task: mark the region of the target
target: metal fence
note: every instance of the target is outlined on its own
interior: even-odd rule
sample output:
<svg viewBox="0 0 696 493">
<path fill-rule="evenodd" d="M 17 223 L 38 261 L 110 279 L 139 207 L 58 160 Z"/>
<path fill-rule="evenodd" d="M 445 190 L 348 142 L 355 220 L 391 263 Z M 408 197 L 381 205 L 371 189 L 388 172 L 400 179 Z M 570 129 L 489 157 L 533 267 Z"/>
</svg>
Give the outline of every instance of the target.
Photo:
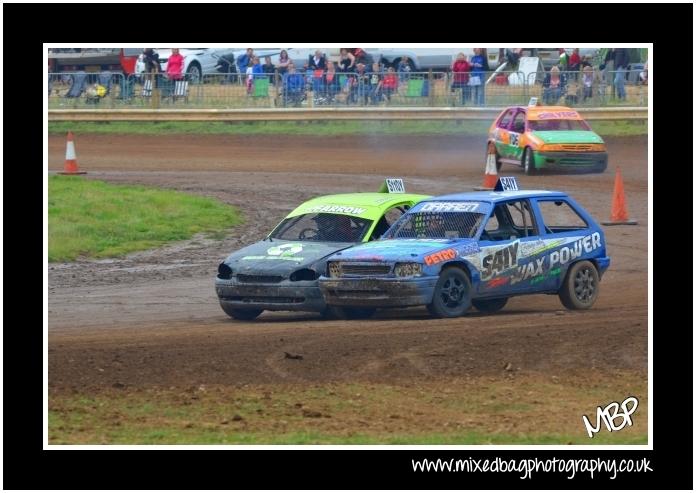
<svg viewBox="0 0 696 493">
<path fill-rule="evenodd" d="M 349 73 L 318 71 L 299 71 L 293 74 L 276 72 L 249 76 L 238 74 L 206 74 L 198 80 L 188 80 L 185 76 L 178 80 L 170 80 L 163 74 L 124 75 L 110 72 L 92 73 L 52 73 L 48 75 L 49 108 L 208 108 L 231 109 L 257 107 L 261 108 L 364 107 L 375 106 L 398 107 L 431 107 L 502 106 L 527 104 L 531 96 L 546 104 L 557 104 L 569 106 L 647 106 L 647 88 L 639 70 L 602 72 L 595 69 L 577 72 L 562 72 L 558 81 L 552 80 L 549 72 L 525 74 L 521 72 L 503 72 L 487 73 L 480 77 L 467 73 L 437 72 L 396 72 L 389 69 L 381 72 Z"/>
</svg>

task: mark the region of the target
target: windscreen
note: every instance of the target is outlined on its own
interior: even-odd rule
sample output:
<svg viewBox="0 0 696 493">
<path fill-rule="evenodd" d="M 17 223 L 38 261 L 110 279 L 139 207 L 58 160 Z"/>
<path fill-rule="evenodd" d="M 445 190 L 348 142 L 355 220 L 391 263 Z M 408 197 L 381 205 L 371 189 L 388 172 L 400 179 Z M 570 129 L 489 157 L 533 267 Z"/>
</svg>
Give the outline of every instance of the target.
<svg viewBox="0 0 696 493">
<path fill-rule="evenodd" d="M 531 131 L 565 131 L 569 130 L 574 131 L 590 131 L 591 129 L 587 123 L 581 120 L 554 119 L 542 120 L 529 120 L 528 124 Z"/>
<path fill-rule="evenodd" d="M 360 243 L 369 229 L 372 221 L 368 219 L 340 214 L 324 213 L 309 213 L 298 216 L 287 218 L 271 233 L 270 237 L 276 239 L 299 241 L 345 242 Z"/>
<path fill-rule="evenodd" d="M 470 212 L 450 212 L 428 211 L 420 211 L 403 215 L 385 234 L 382 239 L 417 238 L 434 239 L 474 238 L 485 214 Z"/>
</svg>

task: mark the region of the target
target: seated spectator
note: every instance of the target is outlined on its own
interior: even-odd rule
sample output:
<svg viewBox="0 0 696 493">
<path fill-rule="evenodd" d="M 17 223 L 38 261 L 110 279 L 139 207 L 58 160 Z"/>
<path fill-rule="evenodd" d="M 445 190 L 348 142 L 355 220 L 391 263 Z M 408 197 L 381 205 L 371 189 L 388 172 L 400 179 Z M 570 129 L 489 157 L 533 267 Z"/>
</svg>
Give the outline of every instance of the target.
<svg viewBox="0 0 696 493">
<path fill-rule="evenodd" d="M 555 104 L 565 94 L 567 83 L 565 74 L 562 74 L 558 66 L 553 66 L 548 74 L 547 72 L 542 85 L 543 87 L 543 100 L 545 104 Z"/>
<path fill-rule="evenodd" d="M 331 104 L 335 102 L 335 96 L 340 92 L 339 79 L 336 72 L 336 68 L 334 63 L 330 61 L 327 61 L 327 69 L 324 74 L 322 79 L 323 81 L 323 90 L 322 95 L 323 101 L 320 103 L 327 104 Z"/>
<path fill-rule="evenodd" d="M 283 77 L 283 102 L 284 106 L 288 106 L 288 104 L 299 106 L 305 97 L 305 79 L 303 75 L 297 72 L 293 63 L 288 64 L 288 71 Z"/>
<path fill-rule="evenodd" d="M 247 80 L 247 92 L 251 94 L 253 87 L 253 80 L 258 77 L 263 75 L 263 68 L 258 57 L 254 56 L 252 60 L 252 64 L 248 66 L 246 70 Z"/>
<path fill-rule="evenodd" d="M 314 55 L 309 56 L 307 68 L 312 71 L 317 70 L 326 70 L 326 58 L 320 50 L 316 50 Z"/>
</svg>

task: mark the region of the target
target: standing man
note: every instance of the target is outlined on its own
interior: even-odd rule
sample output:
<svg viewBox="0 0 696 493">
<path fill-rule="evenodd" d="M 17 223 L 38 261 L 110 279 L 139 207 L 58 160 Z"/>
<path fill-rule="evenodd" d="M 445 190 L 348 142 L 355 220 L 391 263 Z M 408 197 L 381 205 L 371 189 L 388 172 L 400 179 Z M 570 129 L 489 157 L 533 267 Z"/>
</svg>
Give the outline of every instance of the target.
<svg viewBox="0 0 696 493">
<path fill-rule="evenodd" d="M 625 76 L 629 63 L 629 50 L 626 48 L 617 48 L 614 52 L 614 64 L 616 72 L 614 82 L 618 99 L 622 100 L 626 100 L 625 83 Z"/>
</svg>

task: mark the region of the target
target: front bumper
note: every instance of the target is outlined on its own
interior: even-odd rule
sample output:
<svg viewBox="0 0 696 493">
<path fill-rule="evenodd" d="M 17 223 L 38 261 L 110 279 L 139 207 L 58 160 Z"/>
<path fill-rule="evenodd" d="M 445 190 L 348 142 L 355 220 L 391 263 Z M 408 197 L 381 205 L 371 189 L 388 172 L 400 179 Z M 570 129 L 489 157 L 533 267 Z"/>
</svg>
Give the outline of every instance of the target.
<svg viewBox="0 0 696 493">
<path fill-rule="evenodd" d="M 438 279 L 437 275 L 432 277 L 402 278 L 377 278 L 373 277 L 359 278 L 320 279 L 319 284 L 326 303 L 332 305 L 362 307 L 400 307 L 424 305 L 428 304 L 432 301 L 434 289 Z"/>
<path fill-rule="evenodd" d="M 317 281 L 300 281 L 294 282 L 286 280 L 276 284 L 262 284 L 240 283 L 234 278 L 227 280 L 216 278 L 215 287 L 220 303 L 232 308 L 270 310 L 275 311 L 307 311 L 320 312 L 326 307 Z"/>
<path fill-rule="evenodd" d="M 601 172 L 607 169 L 608 161 L 608 152 L 534 152 L 535 166 L 538 169 L 569 170 L 579 170 Z"/>
</svg>

